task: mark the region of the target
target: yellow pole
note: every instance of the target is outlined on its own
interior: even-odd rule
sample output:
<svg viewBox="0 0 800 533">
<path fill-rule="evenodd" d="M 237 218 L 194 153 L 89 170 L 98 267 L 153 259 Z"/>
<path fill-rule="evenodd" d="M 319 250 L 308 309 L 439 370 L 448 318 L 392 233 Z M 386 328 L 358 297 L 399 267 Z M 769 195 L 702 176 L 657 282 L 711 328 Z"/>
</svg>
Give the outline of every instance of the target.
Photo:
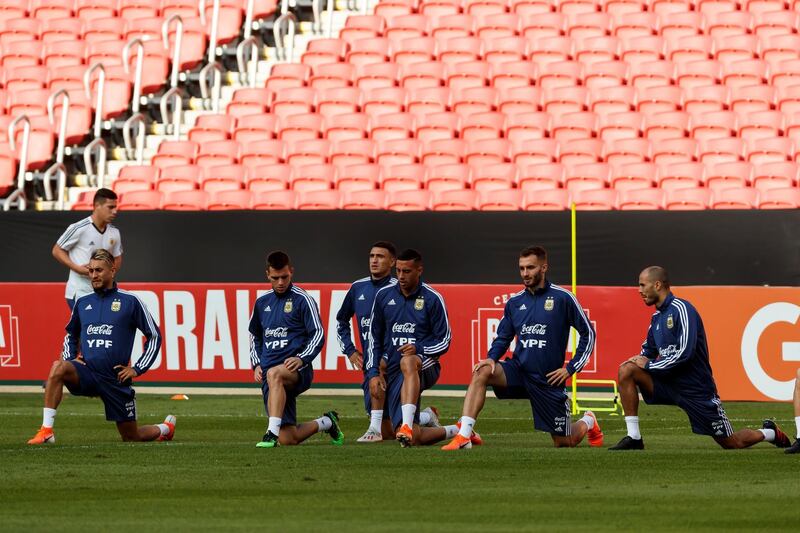
<svg viewBox="0 0 800 533">
<path fill-rule="evenodd" d="M 571 204 L 571 263 L 572 285 L 572 291 L 576 296 L 577 286 L 577 262 L 576 251 L 577 247 L 576 242 L 576 207 L 574 201 Z M 578 414 L 577 393 L 577 373 L 572 376 L 572 396 L 571 400 L 572 414 Z M 576 332 L 573 327 L 571 330 L 571 340 L 573 355 L 576 348 Z"/>
</svg>

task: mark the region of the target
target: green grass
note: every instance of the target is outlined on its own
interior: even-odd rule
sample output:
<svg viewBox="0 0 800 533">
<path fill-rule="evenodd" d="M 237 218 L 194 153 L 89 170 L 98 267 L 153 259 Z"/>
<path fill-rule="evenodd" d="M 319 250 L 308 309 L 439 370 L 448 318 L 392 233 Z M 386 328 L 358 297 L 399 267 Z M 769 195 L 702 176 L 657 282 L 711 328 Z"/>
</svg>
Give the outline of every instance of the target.
<svg viewBox="0 0 800 533">
<path fill-rule="evenodd" d="M 548 435 L 533 431 L 527 403 L 488 400 L 477 426 L 486 445 L 459 453 L 444 453 L 436 447 L 401 449 L 396 442 L 362 445 L 353 442 L 367 427 L 360 398 L 351 397 L 303 397 L 298 401 L 301 419 L 310 419 L 333 407 L 340 412 L 347 437 L 345 447 L 332 447 L 327 436 L 316 436 L 297 448 L 255 449 L 266 425 L 259 396 L 192 396 L 188 402 L 174 402 L 156 395 L 140 395 L 138 402 L 140 422 L 159 422 L 168 411 L 178 416 L 177 437 L 171 443 L 121 444 L 113 424 L 105 422 L 100 401 L 66 396 L 56 420 L 57 444 L 43 448 L 24 445 L 41 421 L 41 396 L 30 394 L 0 394 L 0 531 L 147 530 L 208 531 L 232 530 L 309 531 L 567 531 L 797 530 L 800 513 L 800 457 L 786 455 L 765 442 L 749 450 L 723 451 L 709 438 L 691 434 L 685 415 L 676 408 L 642 406 L 641 423 L 647 449 L 643 452 L 614 453 L 601 448 L 553 449 Z M 791 405 L 730 403 L 725 406 L 735 427 L 759 427 L 763 416 L 774 416 L 793 435 Z M 625 435 L 621 417 L 599 416 L 609 446 Z M 444 421 L 454 420 L 460 409 L 460 399 L 435 398 L 422 402 L 439 406 Z"/>
</svg>

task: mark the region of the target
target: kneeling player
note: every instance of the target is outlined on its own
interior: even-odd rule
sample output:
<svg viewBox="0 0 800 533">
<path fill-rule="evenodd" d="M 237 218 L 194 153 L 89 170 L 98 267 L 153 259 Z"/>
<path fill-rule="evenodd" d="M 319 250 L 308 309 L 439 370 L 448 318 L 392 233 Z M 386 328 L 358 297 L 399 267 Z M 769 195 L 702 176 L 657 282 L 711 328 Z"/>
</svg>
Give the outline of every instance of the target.
<svg viewBox="0 0 800 533">
<path fill-rule="evenodd" d="M 421 255 L 415 250 L 406 250 L 397 256 L 396 269 L 398 282 L 377 290 L 370 320 L 366 366 L 368 380 L 379 376 L 379 366 L 382 359 L 386 359 L 386 373 L 385 384 L 387 409 L 397 439 L 404 448 L 414 444 L 432 444 L 455 434 L 456 426 L 438 427 L 421 427 L 419 405 L 421 392 L 433 386 L 438 379 L 441 367 L 438 359 L 449 349 L 451 333 L 443 298 L 440 294 L 421 281 L 423 267 Z"/>
<path fill-rule="evenodd" d="M 476 364 L 464 402 L 459 432 L 442 450 L 466 449 L 482 442 L 473 429 L 477 417 L 484 405 L 487 386 L 492 386 L 498 399 L 529 399 L 532 408 L 535 428 L 550 433 L 556 447 L 573 447 L 578 445 L 587 433 L 590 446 L 602 446 L 603 435 L 593 413 L 587 411 L 579 421 L 572 423 L 570 404 L 564 389 L 566 379 L 582 369 L 588 361 L 594 346 L 595 332 L 574 295 L 568 291 L 549 282 L 545 276 L 548 269 L 547 254 L 542 247 L 529 247 L 520 251 L 519 268 L 525 289 L 516 294 L 506 303 L 503 317 L 486 359 Z M 580 333 L 580 341 L 570 362 L 564 368 L 563 363 L 571 325 Z M 513 358 L 497 363 L 507 350 L 515 336 L 517 340 Z"/>
<path fill-rule="evenodd" d="M 268 416 L 268 427 L 262 440 L 256 447 L 265 448 L 299 444 L 319 431 L 326 431 L 337 446 L 343 444 L 344 436 L 338 426 L 338 414 L 334 411 L 329 411 L 316 420 L 298 425 L 296 419 L 296 398 L 310 388 L 313 378 L 312 360 L 320 353 L 324 340 L 324 333 L 317 305 L 306 291 L 292 284 L 294 269 L 287 254 L 281 251 L 269 253 L 267 260 L 267 276 L 272 286 L 271 290 L 256 300 L 249 327 L 251 335 L 251 362 L 253 366 L 255 381 L 261 383 L 264 403 Z"/>
<path fill-rule="evenodd" d="M 793 397 L 794 411 L 796 427 L 796 435 L 797 437 L 795 441 L 790 447 L 785 450 L 785 453 L 790 454 L 796 454 L 800 453 L 800 370 L 798 368 L 795 383 L 795 387 Z"/>
<path fill-rule="evenodd" d="M 117 288 L 114 278 L 116 271 L 113 257 L 108 251 L 102 249 L 94 251 L 87 268 L 94 292 L 78 299 L 73 308 L 64 343 L 63 360 L 54 362 L 46 384 L 42 427 L 27 444 L 42 444 L 55 442 L 53 427 L 57 408 L 61 402 L 64 385 L 74 395 L 100 397 L 105 405 L 106 420 L 115 422 L 123 441 L 172 440 L 175 429 L 175 416 L 169 415 L 162 424 L 137 426 L 135 392 L 130 384 L 132 379 L 145 373 L 155 360 L 160 348 L 161 338 L 159 328 L 142 302 L 132 293 Z M 133 366 L 128 366 L 137 328 L 144 334 L 146 341 L 143 354 Z M 77 357 L 79 339 L 82 355 Z"/>
<path fill-rule="evenodd" d="M 693 433 L 711 436 L 723 449 L 747 448 L 765 440 L 786 449 L 791 443 L 789 439 L 772 420 L 765 420 L 760 430 L 744 429 L 734 432 L 719 398 L 711 369 L 706 336 L 702 320 L 695 308 L 688 301 L 675 297 L 671 292 L 667 270 L 658 266 L 650 266 L 639 274 L 639 292 L 646 305 L 656 307 L 641 353 L 622 363 L 619 370 L 619 386 L 628 434 L 610 450 L 639 450 L 645 448 L 640 432 L 638 415 L 639 391 L 647 404 L 676 405 L 688 414 Z"/>
</svg>

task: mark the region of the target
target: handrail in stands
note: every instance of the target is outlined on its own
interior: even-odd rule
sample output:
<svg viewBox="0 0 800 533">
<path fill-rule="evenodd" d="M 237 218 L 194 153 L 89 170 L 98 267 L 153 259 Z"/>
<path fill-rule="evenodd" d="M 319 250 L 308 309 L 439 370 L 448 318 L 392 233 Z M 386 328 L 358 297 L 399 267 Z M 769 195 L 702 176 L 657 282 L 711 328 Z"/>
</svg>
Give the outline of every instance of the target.
<svg viewBox="0 0 800 533">
<path fill-rule="evenodd" d="M 208 101 L 211 100 L 211 108 L 215 113 L 219 113 L 220 105 L 222 80 L 223 70 L 220 64 L 214 60 L 203 67 L 199 73 L 199 81 L 201 96 L 204 101 L 204 107 L 208 109 Z M 209 72 L 213 70 L 213 82 L 212 91 L 210 94 L 208 84 Z"/>
<path fill-rule="evenodd" d="M 56 207 L 60 210 L 64 210 L 66 187 L 67 173 L 65 165 L 61 162 L 56 162 L 46 170 L 42 177 L 45 193 L 45 198 L 49 201 L 53 200 L 52 186 L 51 182 L 55 179 L 57 183 L 57 200 Z"/>
<path fill-rule="evenodd" d="M 165 126 L 165 133 L 172 133 L 174 141 L 180 139 L 182 119 L 182 108 L 183 104 L 181 90 L 179 87 L 172 87 L 164 93 L 160 101 L 161 118 Z M 173 108 L 170 112 L 169 103 L 174 100 Z"/>
<path fill-rule="evenodd" d="M 105 69 L 102 63 L 95 63 L 86 70 L 84 74 L 84 85 L 87 98 L 91 101 L 92 94 L 91 87 L 91 79 L 94 71 L 99 69 L 98 80 L 98 86 L 95 110 L 95 116 L 93 132 L 95 138 L 100 138 L 102 131 L 102 121 L 103 103 L 105 84 Z"/>
<path fill-rule="evenodd" d="M 184 25 L 182 17 L 176 13 L 165 20 L 162 26 L 162 38 L 165 50 L 169 51 L 169 28 L 175 20 L 176 27 L 175 48 L 172 59 L 172 66 L 170 80 L 170 87 L 177 87 L 179 82 L 180 62 Z"/>
<path fill-rule="evenodd" d="M 245 16 L 245 24 L 244 28 L 243 37 L 245 40 L 251 37 L 252 31 L 254 12 L 254 0 L 247 0 Z"/>
<path fill-rule="evenodd" d="M 237 47 L 236 52 L 237 63 L 239 72 L 239 79 L 242 84 L 247 85 L 252 88 L 256 88 L 256 75 L 258 60 L 258 43 L 253 35 L 242 40 Z M 250 57 L 249 61 L 245 59 L 245 52 L 248 46 L 250 47 Z"/>
<path fill-rule="evenodd" d="M 273 34 L 276 45 L 276 58 L 280 61 L 289 62 L 293 61 L 294 55 L 294 49 L 297 21 L 296 17 L 288 8 L 274 21 L 273 28 Z M 288 55 L 285 40 L 287 33 L 289 38 Z M 284 24 L 288 27 L 286 31 L 281 31 Z"/>
<path fill-rule="evenodd" d="M 124 122 L 123 129 L 123 138 L 127 159 L 132 160 L 135 158 L 137 165 L 142 165 L 144 160 L 145 132 L 146 121 L 143 113 L 135 113 Z M 133 145 L 133 138 L 131 132 L 135 123 L 138 127 L 136 137 L 136 146 Z"/>
<path fill-rule="evenodd" d="M 92 186 L 99 187 L 103 187 L 105 178 L 107 154 L 107 146 L 105 140 L 99 137 L 95 137 L 84 149 L 83 157 L 87 175 Z M 93 161 L 93 153 L 98 153 L 96 166 Z"/>
<path fill-rule="evenodd" d="M 139 38 L 133 38 L 125 46 L 122 51 L 123 67 L 127 75 L 130 74 L 130 52 L 133 46 L 137 46 L 137 58 L 134 79 L 134 83 L 132 101 L 132 113 L 138 113 L 140 109 L 141 91 L 143 64 L 145 51 L 143 41 Z"/>
<path fill-rule="evenodd" d="M 214 62 L 216 57 L 216 50 L 218 38 L 219 17 L 220 5 L 220 0 L 213 0 L 212 5 L 212 18 L 209 38 L 208 59 L 209 63 Z M 206 22 L 205 10 L 206 4 L 205 0 L 199 0 L 199 6 L 198 6 L 201 22 L 204 26 Z"/>
<path fill-rule="evenodd" d="M 5 200 L 3 206 L 4 211 L 9 211 L 13 204 L 20 210 L 25 210 L 27 205 L 27 201 L 25 193 L 25 175 L 27 170 L 29 142 L 30 138 L 31 124 L 27 115 L 20 115 L 13 120 L 8 126 L 8 136 L 10 148 L 16 152 L 16 138 L 15 136 L 17 124 L 23 121 L 23 137 L 18 169 L 17 184 L 17 189 L 10 194 Z"/>
<path fill-rule="evenodd" d="M 49 96 L 47 103 L 47 107 L 49 120 L 52 126 L 55 126 L 55 103 L 58 97 L 62 96 L 62 113 L 58 133 L 58 141 L 56 153 L 56 159 L 57 163 L 63 163 L 65 150 L 67 123 L 69 117 L 70 97 L 66 89 L 60 89 Z M 53 198 L 46 198 L 50 200 Z"/>
</svg>

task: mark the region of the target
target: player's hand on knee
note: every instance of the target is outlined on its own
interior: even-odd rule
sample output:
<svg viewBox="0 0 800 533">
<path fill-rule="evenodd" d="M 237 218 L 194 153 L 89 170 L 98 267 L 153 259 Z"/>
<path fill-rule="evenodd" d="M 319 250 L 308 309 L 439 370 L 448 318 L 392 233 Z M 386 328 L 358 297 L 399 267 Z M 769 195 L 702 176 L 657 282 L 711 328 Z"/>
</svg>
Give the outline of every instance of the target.
<svg viewBox="0 0 800 533">
<path fill-rule="evenodd" d="M 473 369 L 473 373 L 477 373 L 480 369 L 486 367 L 490 368 L 492 374 L 494 374 L 495 370 L 496 361 L 490 358 L 488 358 L 478 362 Z"/>
<path fill-rule="evenodd" d="M 117 378 L 119 382 L 123 384 L 128 385 L 132 382 L 133 378 L 138 377 L 138 375 L 132 367 L 122 365 L 118 365 L 113 368 L 117 371 Z"/>
<path fill-rule="evenodd" d="M 405 344 L 400 347 L 398 351 L 400 352 L 401 356 L 405 357 L 416 356 L 417 354 L 415 345 L 411 344 Z"/>
<path fill-rule="evenodd" d="M 361 370 L 363 367 L 363 357 L 362 353 L 357 350 L 351 354 L 348 358 L 350 362 L 356 370 Z"/>
<path fill-rule="evenodd" d="M 570 375 L 566 368 L 562 367 L 551 372 L 546 375 L 548 384 L 552 386 L 558 386 L 562 384 L 567 380 Z"/>
<path fill-rule="evenodd" d="M 260 383 L 262 382 L 263 378 L 263 373 L 262 369 L 260 365 L 258 365 L 254 370 L 254 381 Z"/>
<path fill-rule="evenodd" d="M 304 362 L 300 358 L 295 356 L 296 357 L 291 357 L 287 359 L 284 363 L 284 365 L 288 370 L 293 371 L 300 369 Z"/>
</svg>

